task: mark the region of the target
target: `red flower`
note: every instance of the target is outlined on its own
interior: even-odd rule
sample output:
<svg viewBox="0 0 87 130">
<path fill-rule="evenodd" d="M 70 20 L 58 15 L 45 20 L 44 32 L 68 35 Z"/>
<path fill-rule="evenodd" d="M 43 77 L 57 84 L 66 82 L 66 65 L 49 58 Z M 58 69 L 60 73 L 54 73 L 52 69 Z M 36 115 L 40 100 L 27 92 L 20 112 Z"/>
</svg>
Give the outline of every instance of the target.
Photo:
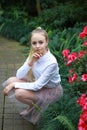
<svg viewBox="0 0 87 130">
<path fill-rule="evenodd" d="M 86 37 L 85 33 L 83 32 L 79 34 L 79 37 L 82 38 Z"/>
<path fill-rule="evenodd" d="M 87 36 L 87 26 L 85 26 L 83 30 L 83 31 Z"/>
<path fill-rule="evenodd" d="M 67 59 L 69 52 L 70 54 L 70 50 L 68 49 L 66 49 L 62 51 L 63 58 L 64 57 L 66 57 Z"/>
<path fill-rule="evenodd" d="M 72 67 L 69 71 L 69 73 L 73 73 L 74 71 L 74 69 Z"/>
<path fill-rule="evenodd" d="M 78 58 L 82 58 L 86 52 L 84 51 L 80 51 L 78 54 Z"/>
<path fill-rule="evenodd" d="M 85 47 L 87 47 L 87 39 L 82 45 Z"/>
<path fill-rule="evenodd" d="M 86 101 L 83 107 L 82 108 L 83 113 L 85 111 L 87 111 L 87 98 L 85 99 Z"/>
<path fill-rule="evenodd" d="M 75 61 L 77 58 L 77 53 L 76 52 L 72 52 L 69 56 L 68 54 L 68 59 L 72 61 Z"/>
<path fill-rule="evenodd" d="M 69 79 L 69 83 L 71 83 L 77 79 L 77 76 L 74 72 L 73 76 L 70 76 Z"/>
<path fill-rule="evenodd" d="M 87 99 L 86 94 L 82 94 L 80 98 L 78 98 L 77 102 L 82 108 L 84 106 L 87 101 Z"/>
<path fill-rule="evenodd" d="M 66 64 L 66 66 L 69 66 L 70 64 L 71 62 L 72 64 L 72 60 L 69 60 Z"/>
<path fill-rule="evenodd" d="M 67 58 L 68 58 L 67 64 L 65 65 L 69 66 L 71 62 L 75 61 L 77 58 L 77 53 L 75 52 L 71 52 L 73 53 L 69 54 Z"/>
<path fill-rule="evenodd" d="M 78 125 L 78 130 L 87 130 L 87 111 L 84 111 L 80 116 L 79 122 Z"/>
<path fill-rule="evenodd" d="M 82 108 L 82 115 L 81 113 L 79 121 L 78 126 L 78 130 L 87 130 L 87 98 L 86 94 L 82 94 L 82 95 L 77 101 L 77 102 Z"/>
<path fill-rule="evenodd" d="M 83 74 L 81 80 L 82 78 L 82 81 L 86 82 L 87 80 L 87 74 Z"/>
<path fill-rule="evenodd" d="M 85 38 L 87 35 L 87 26 L 85 26 L 83 30 L 79 35 L 80 38 Z"/>
</svg>

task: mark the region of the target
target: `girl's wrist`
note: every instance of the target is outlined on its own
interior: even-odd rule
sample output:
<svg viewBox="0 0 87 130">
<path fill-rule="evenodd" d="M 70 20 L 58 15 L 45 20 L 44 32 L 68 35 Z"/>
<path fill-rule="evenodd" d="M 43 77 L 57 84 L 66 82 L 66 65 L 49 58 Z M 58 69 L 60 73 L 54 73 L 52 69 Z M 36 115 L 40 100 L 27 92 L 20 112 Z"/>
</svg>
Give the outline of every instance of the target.
<svg viewBox="0 0 87 130">
<path fill-rule="evenodd" d="M 32 67 L 33 63 L 28 62 L 30 63 L 27 64 L 31 67 Z"/>
</svg>

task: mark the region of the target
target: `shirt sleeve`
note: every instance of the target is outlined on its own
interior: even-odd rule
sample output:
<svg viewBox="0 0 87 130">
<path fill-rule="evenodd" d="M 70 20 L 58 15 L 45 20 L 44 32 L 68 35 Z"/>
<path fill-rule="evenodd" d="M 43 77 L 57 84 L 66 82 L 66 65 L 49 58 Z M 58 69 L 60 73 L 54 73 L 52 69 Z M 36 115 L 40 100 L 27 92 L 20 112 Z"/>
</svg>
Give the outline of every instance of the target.
<svg viewBox="0 0 87 130">
<path fill-rule="evenodd" d="M 54 64 L 49 65 L 45 70 L 43 73 L 43 75 L 42 73 L 39 79 L 38 79 L 34 82 L 30 82 L 30 83 L 28 82 L 24 83 L 26 82 L 19 83 L 21 82 L 16 82 L 15 84 L 15 88 L 20 88 L 24 89 L 37 91 L 47 84 L 50 80 L 52 77 L 53 76 L 54 76 L 56 69 L 55 69 L 57 66 L 58 65 L 54 63 Z"/>
<path fill-rule="evenodd" d="M 24 63 L 23 66 L 22 66 L 17 70 L 16 77 L 19 79 L 25 78 L 31 67 L 30 68 L 28 64 L 29 56 Z"/>
</svg>

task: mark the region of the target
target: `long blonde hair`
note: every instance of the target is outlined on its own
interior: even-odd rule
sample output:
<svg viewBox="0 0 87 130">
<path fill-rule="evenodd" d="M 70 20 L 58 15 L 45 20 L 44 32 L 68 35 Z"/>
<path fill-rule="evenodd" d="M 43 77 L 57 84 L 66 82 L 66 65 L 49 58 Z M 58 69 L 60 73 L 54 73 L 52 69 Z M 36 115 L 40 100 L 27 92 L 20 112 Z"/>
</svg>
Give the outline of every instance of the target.
<svg viewBox="0 0 87 130">
<path fill-rule="evenodd" d="M 49 40 L 48 35 L 48 34 L 45 30 L 40 27 L 37 27 L 36 29 L 32 31 L 30 36 L 30 40 L 31 42 L 31 38 L 33 34 L 37 33 L 41 33 L 46 39 L 47 42 Z M 32 71 L 33 69 L 33 65 L 28 73 L 28 77 L 30 82 L 31 82 L 35 81 L 34 76 Z M 34 52 L 33 48 L 31 46 L 29 53 L 29 58 L 31 58 L 31 57 Z"/>
</svg>

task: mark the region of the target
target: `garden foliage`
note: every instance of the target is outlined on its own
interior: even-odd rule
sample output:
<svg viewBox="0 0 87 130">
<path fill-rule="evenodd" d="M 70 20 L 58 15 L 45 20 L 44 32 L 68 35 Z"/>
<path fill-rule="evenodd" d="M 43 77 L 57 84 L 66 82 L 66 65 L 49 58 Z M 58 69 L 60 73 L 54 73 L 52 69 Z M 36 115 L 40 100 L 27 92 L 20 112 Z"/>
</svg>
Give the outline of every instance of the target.
<svg viewBox="0 0 87 130">
<path fill-rule="evenodd" d="M 40 15 L 36 17 L 27 17 L 27 14 L 24 8 L 12 7 L 11 10 L 2 10 L 0 14 L 0 35 L 2 35 L 8 38 L 11 38 L 16 40 L 20 42 L 20 44 L 26 45 L 25 48 L 24 52 L 27 54 L 29 51 L 29 38 L 30 32 L 38 26 L 40 26 L 44 28 L 48 32 L 49 38 L 49 47 L 51 51 L 55 56 L 57 59 L 59 65 L 61 77 L 61 85 L 63 86 L 64 94 L 62 98 L 58 101 L 52 104 L 42 113 L 41 117 L 40 122 L 38 125 L 38 130 L 75 130 L 78 128 L 78 124 L 81 111 L 80 107 L 76 102 L 77 99 L 82 93 L 87 91 L 87 60 L 87 41 L 83 41 L 87 39 L 85 39 L 84 35 L 86 31 L 82 30 L 82 29 L 87 23 L 84 19 L 86 19 L 87 17 L 87 13 L 85 3 L 84 6 L 79 6 L 77 2 L 76 6 L 75 4 L 70 2 L 66 3 L 59 4 L 58 5 L 57 0 L 55 1 L 45 0 L 45 2 L 51 3 L 47 5 L 43 2 L 42 7 L 42 11 Z"/>
</svg>

